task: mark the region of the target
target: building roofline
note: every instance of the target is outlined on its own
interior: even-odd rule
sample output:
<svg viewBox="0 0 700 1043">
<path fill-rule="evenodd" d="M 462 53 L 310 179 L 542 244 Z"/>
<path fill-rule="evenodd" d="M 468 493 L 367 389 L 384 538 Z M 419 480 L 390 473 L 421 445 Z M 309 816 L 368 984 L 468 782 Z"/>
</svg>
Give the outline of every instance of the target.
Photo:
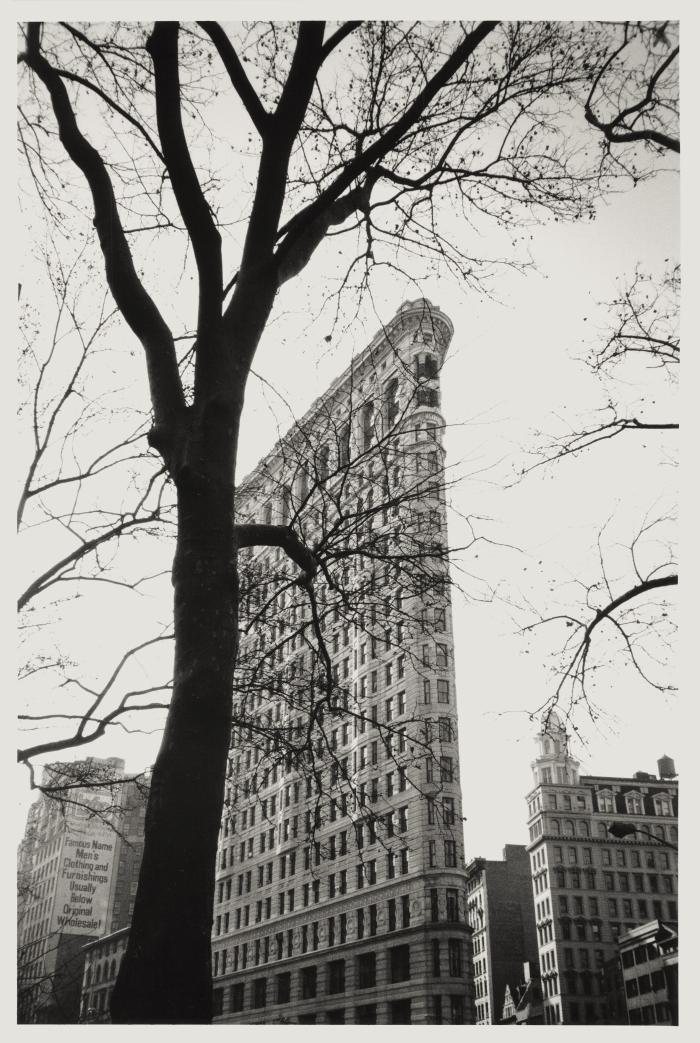
<svg viewBox="0 0 700 1043">
<path fill-rule="evenodd" d="M 80 948 L 84 951 L 96 947 L 104 942 L 113 940 L 124 935 L 130 931 L 130 925 L 127 926 L 110 933 L 101 936 L 87 943 Z"/>
<path fill-rule="evenodd" d="M 273 446 L 243 478 L 237 484 L 237 493 L 244 494 L 257 476 L 265 471 L 265 465 L 273 464 L 280 445 L 288 441 L 293 434 L 302 430 L 312 422 L 324 400 L 332 398 L 348 380 L 352 378 L 379 349 L 398 325 L 409 315 L 417 316 L 419 321 L 421 317 L 427 314 L 440 319 L 448 328 L 445 350 L 446 352 L 454 333 L 454 328 L 450 319 L 441 309 L 426 298 L 419 298 L 414 301 L 407 301 L 402 304 L 392 318 L 374 334 L 367 347 L 360 352 L 331 383 L 323 394 L 315 399 L 301 418 L 293 422 L 283 435 L 279 437 Z"/>
</svg>

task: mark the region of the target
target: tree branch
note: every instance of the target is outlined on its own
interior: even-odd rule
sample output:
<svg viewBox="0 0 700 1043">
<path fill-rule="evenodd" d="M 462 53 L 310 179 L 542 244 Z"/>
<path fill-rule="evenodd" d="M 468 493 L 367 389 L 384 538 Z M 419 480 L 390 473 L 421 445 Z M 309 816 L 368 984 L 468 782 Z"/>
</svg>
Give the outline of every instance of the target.
<svg viewBox="0 0 700 1043">
<path fill-rule="evenodd" d="M 393 148 L 416 122 L 441 89 L 447 84 L 452 76 L 467 62 L 478 46 L 496 27 L 499 23 L 495 21 L 484 21 L 472 32 L 468 34 L 405 111 L 370 147 L 345 164 L 341 173 L 316 199 L 301 210 L 279 231 L 286 234 L 276 253 L 277 265 L 283 269 L 288 254 L 314 221 L 322 215 L 324 210 L 332 203 L 363 174 L 365 174 Z"/>
<path fill-rule="evenodd" d="M 265 136 L 271 118 L 270 114 L 266 111 L 246 74 L 242 64 L 227 34 L 218 22 L 208 21 L 201 21 L 197 23 L 207 34 L 214 44 L 228 74 L 232 84 L 261 138 Z"/>
<path fill-rule="evenodd" d="M 147 49 L 153 60 L 155 81 L 156 113 L 159 133 L 167 167 L 176 200 L 192 243 L 199 276 L 199 304 L 197 328 L 198 337 L 205 341 L 204 334 L 220 319 L 223 283 L 221 249 L 221 239 L 197 176 L 186 140 L 182 120 L 178 55 L 178 22 L 157 22 L 148 40 Z"/>
<path fill-rule="evenodd" d="M 42 55 L 40 47 L 40 23 L 29 23 L 27 30 L 27 49 L 21 58 L 43 83 L 48 90 L 58 126 L 60 140 L 70 158 L 85 177 L 93 199 L 94 221 L 105 263 L 107 281 L 116 303 L 129 326 L 142 343 L 146 356 L 151 400 L 157 425 L 167 426 L 185 410 L 185 400 L 178 370 L 172 334 L 152 299 L 137 276 L 130 250 L 123 231 L 112 184 L 103 159 L 80 131 L 64 84 L 59 74 Z"/>
<path fill-rule="evenodd" d="M 234 537 L 238 548 L 264 545 L 280 547 L 303 571 L 302 583 L 309 582 L 318 570 L 319 564 L 316 558 L 300 540 L 292 528 L 288 526 L 259 524 L 241 524 L 234 527 Z"/>
</svg>

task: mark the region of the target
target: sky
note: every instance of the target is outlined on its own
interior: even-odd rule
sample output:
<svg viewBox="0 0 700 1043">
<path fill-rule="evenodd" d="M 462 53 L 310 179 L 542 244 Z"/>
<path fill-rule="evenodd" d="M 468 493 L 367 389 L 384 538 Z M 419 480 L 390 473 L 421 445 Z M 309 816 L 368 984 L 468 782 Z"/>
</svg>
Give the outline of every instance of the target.
<svg viewBox="0 0 700 1043">
<path fill-rule="evenodd" d="M 547 655 L 558 636 L 528 644 L 518 630 L 533 617 L 516 606 L 527 599 L 541 609 L 566 596 L 565 582 L 597 575 L 596 534 L 609 517 L 612 542 L 625 540 L 653 504 L 672 499 L 677 475 L 661 442 L 621 440 L 553 468 L 538 470 L 510 489 L 511 469 L 536 442 L 535 430 L 558 430 L 555 413 L 574 417 L 601 403 L 600 389 L 579 359 L 605 330 L 606 312 L 598 304 L 615 296 L 617 279 L 631 276 L 637 263 L 659 272 L 666 258 L 676 259 L 679 247 L 678 184 L 670 173 L 599 205 L 595 221 L 573 226 L 551 223 L 529 229 L 527 245 L 539 270 L 523 276 L 505 268 L 494 280 L 491 299 L 467 290 L 448 278 L 423 282 L 420 292 L 450 316 L 455 332 L 442 379 L 447 464 L 461 480 L 452 492 L 450 542 L 460 546 L 465 540 L 464 515 L 484 516 L 479 531 L 510 548 L 485 546 L 459 560 L 469 575 L 459 575 L 464 593 L 455 592 L 453 610 L 466 856 L 498 857 L 505 843 L 526 843 L 524 794 L 530 789 L 535 727 L 528 717 L 553 691 Z M 323 321 L 307 333 L 307 302 L 329 260 L 321 250 L 296 285 L 280 294 L 279 320 L 272 324 L 261 343 L 247 397 L 238 474 L 246 474 L 296 415 L 300 417 L 404 300 L 418 297 L 415 287 L 388 278 L 379 285 L 373 305 L 351 331 L 325 344 Z M 680 732 L 675 700 L 649 689 L 635 675 L 623 670 L 605 675 L 595 694 L 604 713 L 596 724 L 580 720 L 582 741 L 572 746 L 584 772 L 626 775 L 638 770 L 654 771 L 657 757 L 675 754 Z M 153 616 L 168 611 L 149 597 L 127 610 L 118 597 L 101 613 L 89 608 L 81 617 L 80 646 L 91 645 L 96 675 L 129 632 L 138 635 Z M 124 755 L 130 770 L 147 765 L 157 751 L 158 735 L 127 737 L 120 733 L 89 749 L 98 756 Z M 24 774 L 18 777 L 18 824 L 22 824 L 30 796 Z M 269 386 L 282 391 L 292 414 L 282 407 Z M 498 591 L 493 600 L 483 600 L 490 589 Z"/>
</svg>

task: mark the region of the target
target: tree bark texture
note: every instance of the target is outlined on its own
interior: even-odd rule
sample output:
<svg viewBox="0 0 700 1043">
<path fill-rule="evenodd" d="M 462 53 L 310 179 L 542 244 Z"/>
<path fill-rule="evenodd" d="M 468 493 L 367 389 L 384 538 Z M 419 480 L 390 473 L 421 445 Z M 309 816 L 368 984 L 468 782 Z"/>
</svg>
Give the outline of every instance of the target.
<svg viewBox="0 0 700 1043">
<path fill-rule="evenodd" d="M 112 1020 L 117 1023 L 206 1023 L 211 1021 L 211 937 L 216 852 L 231 727 L 233 678 L 237 647 L 237 583 L 233 528 L 233 474 L 235 431 L 221 432 L 217 456 L 219 466 L 204 477 L 186 468 L 177 482 L 179 526 L 173 573 L 175 642 L 174 691 L 163 740 L 154 768 L 146 820 L 144 853 L 128 948 L 111 1001 Z"/>
</svg>

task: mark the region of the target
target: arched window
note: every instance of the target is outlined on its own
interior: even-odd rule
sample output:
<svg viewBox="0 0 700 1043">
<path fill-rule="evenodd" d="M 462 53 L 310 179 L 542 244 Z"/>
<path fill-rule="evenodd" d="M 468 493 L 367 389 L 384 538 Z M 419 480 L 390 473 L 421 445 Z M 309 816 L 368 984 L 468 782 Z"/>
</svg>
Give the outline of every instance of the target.
<svg viewBox="0 0 700 1043">
<path fill-rule="evenodd" d="M 286 526 L 289 522 L 291 511 L 291 495 L 292 497 L 291 488 L 287 485 L 283 487 L 282 500 L 282 524 Z"/>
<path fill-rule="evenodd" d="M 369 450 L 375 434 L 374 419 L 374 404 L 368 401 L 363 408 L 362 413 L 362 442 L 363 450 Z"/>
<path fill-rule="evenodd" d="M 317 471 L 319 480 L 323 481 L 328 478 L 329 468 L 329 459 L 330 449 L 326 444 L 319 451 L 317 455 Z"/>
<path fill-rule="evenodd" d="M 338 451 L 339 466 L 344 467 L 348 465 L 350 458 L 350 425 L 347 423 L 341 427 L 339 434 Z"/>
<path fill-rule="evenodd" d="M 298 499 L 303 502 L 308 495 L 309 489 L 309 482 L 308 475 L 305 469 L 302 469 L 298 479 Z"/>
<path fill-rule="evenodd" d="M 385 397 L 387 420 L 389 427 L 393 426 L 397 420 L 399 411 L 398 394 L 399 383 L 398 378 L 394 377 L 386 386 L 385 393 Z"/>
<path fill-rule="evenodd" d="M 590 836 L 589 825 L 585 820 L 578 820 L 578 835 L 586 838 Z"/>
<path fill-rule="evenodd" d="M 572 820 L 563 820 L 563 829 L 564 835 L 573 836 L 574 834 L 574 824 Z"/>
</svg>

